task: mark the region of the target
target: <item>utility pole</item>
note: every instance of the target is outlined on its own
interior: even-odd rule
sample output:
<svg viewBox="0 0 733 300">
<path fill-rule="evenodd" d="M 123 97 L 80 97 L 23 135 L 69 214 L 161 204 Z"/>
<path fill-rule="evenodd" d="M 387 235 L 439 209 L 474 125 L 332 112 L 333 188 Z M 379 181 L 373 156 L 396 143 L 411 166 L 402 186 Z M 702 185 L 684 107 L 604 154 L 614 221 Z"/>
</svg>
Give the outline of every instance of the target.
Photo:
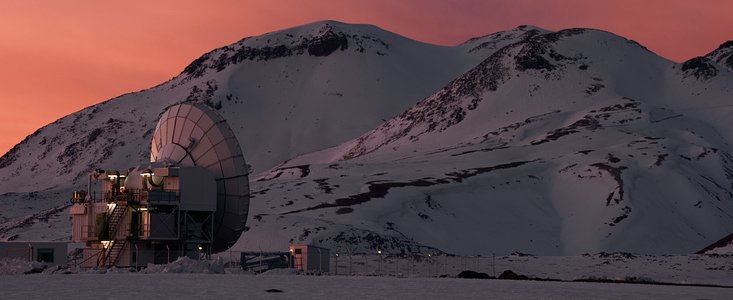
<svg viewBox="0 0 733 300">
<path fill-rule="evenodd" d="M 495 253 L 492 253 L 492 272 L 494 277 L 496 277 L 496 273 L 495 269 L 496 263 L 495 257 Z"/>
<path fill-rule="evenodd" d="M 319 247 L 317 248 L 316 248 L 319 254 L 319 268 L 318 266 L 319 276 L 322 272 L 322 255 L 321 248 Z"/>
<path fill-rule="evenodd" d="M 382 257 L 382 252 L 383 251 L 379 250 L 377 252 L 379 256 L 379 260 L 378 267 L 377 275 L 380 275 L 381 273 Z"/>
<path fill-rule="evenodd" d="M 350 248 L 347 248 L 348 253 L 349 257 L 349 275 L 353 275 L 352 264 L 352 252 Z"/>
<path fill-rule="evenodd" d="M 432 256 L 429 252 L 428 257 L 428 261 L 427 259 L 428 265 L 428 277 L 432 277 Z"/>
</svg>

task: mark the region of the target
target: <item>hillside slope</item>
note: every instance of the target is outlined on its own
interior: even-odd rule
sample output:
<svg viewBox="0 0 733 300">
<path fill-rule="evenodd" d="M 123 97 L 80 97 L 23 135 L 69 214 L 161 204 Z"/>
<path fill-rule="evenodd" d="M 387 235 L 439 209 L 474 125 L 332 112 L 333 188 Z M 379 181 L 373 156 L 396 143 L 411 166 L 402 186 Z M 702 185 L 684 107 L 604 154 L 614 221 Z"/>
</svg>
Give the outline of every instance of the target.
<svg viewBox="0 0 733 300">
<path fill-rule="evenodd" d="M 545 255 L 572 254 L 601 251 L 624 251 L 654 253 L 692 253 L 733 231 L 733 158 L 731 154 L 733 98 L 733 75 L 713 60 L 696 58 L 679 65 L 660 57 L 632 41 L 598 30 L 571 29 L 538 35 L 502 48 L 476 67 L 405 112 L 356 139 L 333 148 L 299 157 L 264 174 L 255 183 L 251 229 L 240 238 L 239 249 L 255 249 L 262 246 L 281 247 L 289 242 L 317 242 L 337 249 L 369 252 L 380 247 L 390 252 L 433 251 L 467 254 L 526 252 Z"/>
<path fill-rule="evenodd" d="M 454 47 L 435 46 L 411 40 L 369 25 L 348 24 L 332 21 L 323 21 L 245 39 L 205 54 L 188 65 L 180 75 L 156 87 L 124 95 L 87 108 L 58 120 L 38 130 L 0 158 L 0 222 L 18 222 L 17 217 L 32 218 L 33 213 L 66 204 L 72 190 L 85 188 L 87 174 L 94 168 L 117 169 L 132 167 L 149 161 L 150 141 L 157 120 L 166 108 L 181 102 L 203 102 L 217 109 L 228 121 L 241 143 L 254 172 L 266 170 L 289 158 L 342 143 L 369 130 L 408 108 L 472 67 L 499 47 L 536 30 L 523 27 L 502 33 L 500 42 L 493 36 L 478 38 L 467 44 Z M 15 234 L 6 233 L 5 238 Z"/>
<path fill-rule="evenodd" d="M 728 42 L 712 53 L 677 64 L 660 57 L 633 41 L 595 29 L 571 29 L 553 32 L 527 26 L 474 39 L 455 47 L 439 47 L 415 42 L 367 25 L 353 25 L 324 21 L 252 38 L 209 52 L 189 65 L 181 75 L 153 89 L 125 95 L 66 117 L 40 130 L 0 159 L 0 230 L 0 237 L 7 239 L 64 239 L 68 234 L 62 209 L 67 191 L 80 188 L 91 167 L 127 167 L 147 160 L 149 137 L 159 114 L 168 106 L 185 101 L 204 102 L 217 109 L 231 124 L 253 168 L 251 212 L 247 230 L 233 250 L 282 250 L 292 243 L 316 243 L 343 252 L 440 252 L 474 254 L 523 252 L 552 255 L 605 251 L 657 253 L 692 253 L 733 232 L 733 123 L 733 76 L 724 62 Z"/>
</svg>

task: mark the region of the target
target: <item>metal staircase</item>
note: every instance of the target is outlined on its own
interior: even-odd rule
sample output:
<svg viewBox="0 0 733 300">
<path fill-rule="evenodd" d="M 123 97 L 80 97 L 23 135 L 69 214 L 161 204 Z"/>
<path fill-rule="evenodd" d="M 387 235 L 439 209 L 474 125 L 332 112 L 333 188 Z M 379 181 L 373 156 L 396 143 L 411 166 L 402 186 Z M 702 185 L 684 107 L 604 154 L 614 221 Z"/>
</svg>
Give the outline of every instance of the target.
<svg viewBox="0 0 733 300">
<path fill-rule="evenodd" d="M 110 268 L 115 266 L 121 252 L 127 243 L 127 239 L 122 239 L 118 240 L 113 240 L 106 252 L 105 267 Z"/>
<path fill-rule="evenodd" d="M 118 236 L 119 228 L 123 223 L 123 219 L 127 212 L 128 208 L 127 202 L 117 202 L 117 203 L 108 220 L 109 235 L 112 240 L 105 250 L 103 254 L 98 262 L 98 266 L 109 268 L 115 266 L 119 257 L 127 242 L 127 236 L 120 238 Z"/>
</svg>

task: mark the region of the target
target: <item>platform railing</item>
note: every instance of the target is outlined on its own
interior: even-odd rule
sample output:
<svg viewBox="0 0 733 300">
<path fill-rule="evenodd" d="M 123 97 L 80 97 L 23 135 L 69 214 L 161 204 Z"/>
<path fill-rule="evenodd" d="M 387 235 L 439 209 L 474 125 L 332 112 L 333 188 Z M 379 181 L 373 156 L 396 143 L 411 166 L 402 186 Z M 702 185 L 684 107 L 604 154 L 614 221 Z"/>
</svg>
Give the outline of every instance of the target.
<svg viewBox="0 0 733 300">
<path fill-rule="evenodd" d="M 180 201 L 180 195 L 178 190 L 159 190 L 128 190 L 121 192 L 93 192 L 87 197 L 74 197 L 70 200 L 73 204 L 94 203 L 103 203 L 126 202 L 134 204 L 146 204 L 151 201 L 158 203 L 176 203 Z"/>
</svg>

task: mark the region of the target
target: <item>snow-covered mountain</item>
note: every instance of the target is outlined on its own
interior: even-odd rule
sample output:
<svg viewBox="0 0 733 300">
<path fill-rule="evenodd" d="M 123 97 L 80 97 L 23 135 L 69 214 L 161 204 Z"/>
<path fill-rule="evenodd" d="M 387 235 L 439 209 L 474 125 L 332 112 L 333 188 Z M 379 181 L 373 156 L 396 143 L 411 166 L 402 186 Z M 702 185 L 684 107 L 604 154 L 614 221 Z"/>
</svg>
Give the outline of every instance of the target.
<svg viewBox="0 0 733 300">
<path fill-rule="evenodd" d="M 376 126 L 407 108 L 470 68 L 486 56 L 485 52 L 476 54 L 467 47 L 443 47 L 419 43 L 368 25 L 349 25 L 328 20 L 246 39 L 205 54 L 185 68 L 182 74 L 163 84 L 151 89 L 125 95 L 88 108 L 61 119 L 40 129 L 3 156 L 0 165 L 0 180 L 3 192 L 37 190 L 68 184 L 71 180 L 84 175 L 94 166 L 117 167 L 148 160 L 149 142 L 157 118 L 168 106 L 185 101 L 201 101 L 219 109 L 237 133 L 255 170 L 265 170 L 288 158 L 343 142 Z"/>
<path fill-rule="evenodd" d="M 481 45 L 495 40 L 490 35 L 456 47 L 435 46 L 411 40 L 370 25 L 345 24 L 333 21 L 322 21 L 242 40 L 205 54 L 185 68 L 183 72 L 169 81 L 150 89 L 124 95 L 90 107 L 60 119 L 36 131 L 0 158 L 0 222 L 25 223 L 14 219 L 30 213 L 63 205 L 72 190 L 84 188 L 86 175 L 94 168 L 126 168 L 149 161 L 150 141 L 157 120 L 166 108 L 181 102 L 204 102 L 217 109 L 226 119 L 235 132 L 254 171 L 264 171 L 289 158 L 342 143 L 371 129 L 403 111 L 469 69 L 489 55 L 497 48 L 518 39 L 532 29 L 524 27 L 509 31 L 489 47 Z"/>
<path fill-rule="evenodd" d="M 369 252 L 379 248 L 388 252 L 435 251 L 464 254 L 527 252 L 538 254 L 573 254 L 598 251 L 629 251 L 653 253 L 689 253 L 700 249 L 733 231 L 733 166 L 731 121 L 733 76 L 725 63 L 730 54 L 728 42 L 710 54 L 677 64 L 656 55 L 637 43 L 601 30 L 571 29 L 554 32 L 527 26 L 474 39 L 453 48 L 418 43 L 371 26 L 324 21 L 247 39 L 208 53 L 187 66 L 182 74 L 157 87 L 117 98 L 68 116 L 39 130 L 0 159 L 0 208 L 11 212 L 0 215 L 0 233 L 7 237 L 64 238 L 67 229 L 43 229 L 43 224 L 21 216 L 43 209 L 50 220 L 67 218 L 51 208 L 65 203 L 62 192 L 82 186 L 82 177 L 93 167 L 121 168 L 146 161 L 154 122 L 167 106 L 184 101 L 200 101 L 219 109 L 237 135 L 254 170 L 249 227 L 234 249 L 283 249 L 290 243 L 312 242 L 343 251 Z"/>
<path fill-rule="evenodd" d="M 679 65 L 660 57 L 636 43 L 607 32 L 584 29 L 572 29 L 535 35 L 500 49 L 483 62 L 415 106 L 360 137 L 336 147 L 298 157 L 264 175 L 254 185 L 254 216 L 238 247 L 254 249 L 269 241 L 275 243 L 314 241 L 334 248 L 364 250 L 382 247 L 397 252 L 433 248 L 451 253 L 472 254 L 525 252 L 554 255 L 601 251 L 634 251 L 652 253 L 692 253 L 733 231 L 733 158 L 731 154 L 733 75 L 711 59 L 697 57 Z"/>
</svg>

